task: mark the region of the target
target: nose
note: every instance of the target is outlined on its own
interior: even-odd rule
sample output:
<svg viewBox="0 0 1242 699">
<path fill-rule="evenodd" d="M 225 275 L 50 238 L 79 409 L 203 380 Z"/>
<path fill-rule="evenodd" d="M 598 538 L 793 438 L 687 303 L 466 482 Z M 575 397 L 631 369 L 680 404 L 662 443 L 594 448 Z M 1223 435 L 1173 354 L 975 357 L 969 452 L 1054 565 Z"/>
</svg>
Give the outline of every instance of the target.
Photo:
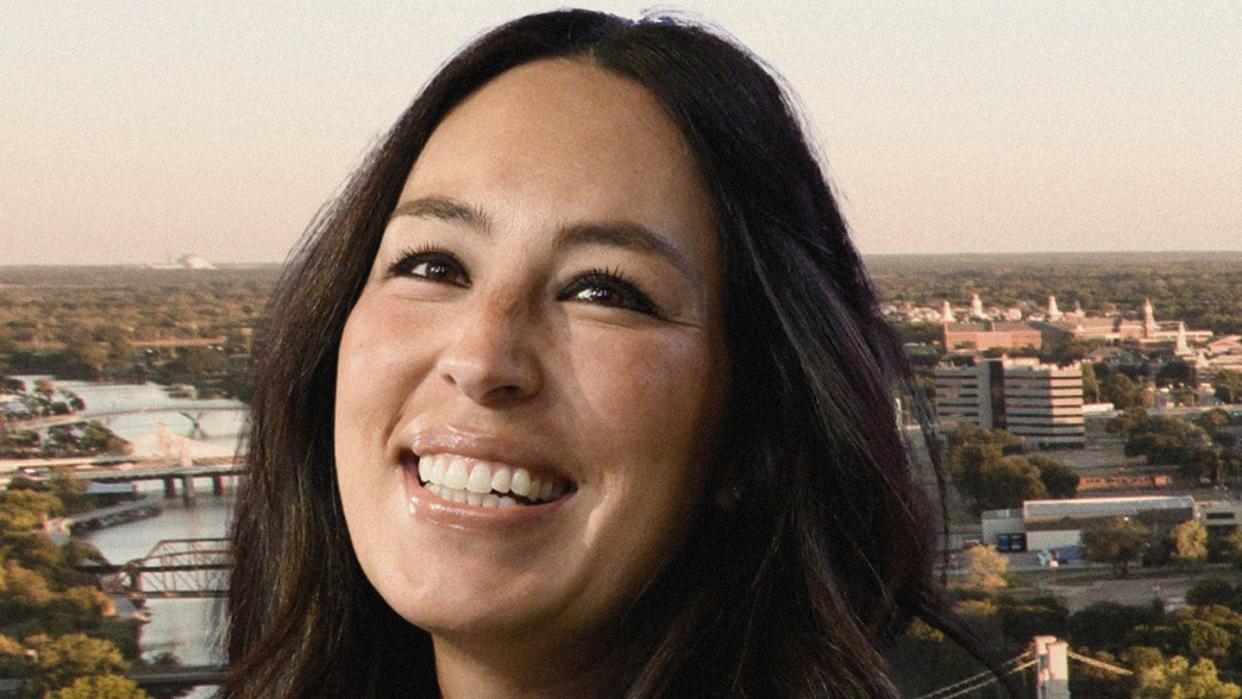
<svg viewBox="0 0 1242 699">
<path fill-rule="evenodd" d="M 442 378 L 476 403 L 492 406 L 524 400 L 538 393 L 542 385 L 543 373 L 537 349 L 537 334 L 532 313 L 519 300 L 500 294 L 479 297 L 459 320 L 455 336 L 439 357 L 438 370 Z"/>
</svg>

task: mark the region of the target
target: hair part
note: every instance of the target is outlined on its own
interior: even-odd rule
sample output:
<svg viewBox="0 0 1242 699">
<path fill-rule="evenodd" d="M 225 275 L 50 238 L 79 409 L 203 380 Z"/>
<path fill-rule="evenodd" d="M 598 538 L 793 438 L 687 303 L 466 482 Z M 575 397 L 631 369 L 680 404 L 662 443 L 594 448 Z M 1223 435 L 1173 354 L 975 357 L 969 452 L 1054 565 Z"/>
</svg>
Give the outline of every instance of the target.
<svg viewBox="0 0 1242 699">
<path fill-rule="evenodd" d="M 716 207 L 724 271 L 726 337 L 733 374 L 718 467 L 704 497 L 727 485 L 740 485 L 743 495 L 732 509 L 703 508 L 680 550 L 625 612 L 620 631 L 630 650 L 623 687 L 628 696 L 691 694 L 898 696 L 882 653 L 914 615 L 969 645 L 970 637 L 947 610 L 934 577 L 935 533 L 893 406 L 894 392 L 911 380 L 898 339 L 878 314 L 876 297 L 794 107 L 773 74 L 737 44 L 711 30 L 666 17 L 630 21 L 599 13 L 573 10 L 526 16 L 484 35 L 442 68 L 334 201 L 315 218 L 268 308 L 268 347 L 259 363 L 249 431 L 248 474 L 239 495 L 232 532 L 234 560 L 228 603 L 229 696 L 436 692 L 429 635 L 395 615 L 365 578 L 351 549 L 335 480 L 332 435 L 337 353 L 344 324 L 365 283 L 383 231 L 416 158 L 441 120 L 475 90 L 515 66 L 549 57 L 583 60 L 642 85 L 663 105 L 691 147 Z M 931 447 L 938 484 L 944 489 L 935 446 Z M 927 410 L 919 408 L 925 434 L 931 434 Z"/>
</svg>

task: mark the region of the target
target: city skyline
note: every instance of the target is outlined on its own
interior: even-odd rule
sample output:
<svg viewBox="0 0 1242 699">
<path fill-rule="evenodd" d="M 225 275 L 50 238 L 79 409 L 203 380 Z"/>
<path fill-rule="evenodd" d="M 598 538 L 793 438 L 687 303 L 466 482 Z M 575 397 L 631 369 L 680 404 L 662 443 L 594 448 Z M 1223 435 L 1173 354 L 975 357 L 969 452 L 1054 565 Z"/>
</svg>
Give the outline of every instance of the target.
<svg viewBox="0 0 1242 699">
<path fill-rule="evenodd" d="M 1101 2 L 1058 6 L 843 4 L 826 7 L 739 2 L 723 7 L 684 2 L 675 6 L 718 24 L 783 74 L 804 108 L 859 248 L 865 255 L 988 252 L 1242 250 L 1242 85 L 1235 68 L 1242 63 L 1242 6 L 1229 3 L 1142 7 Z M 90 6 L 18 6 L 6 12 L 7 39 L 0 47 L 0 95 L 10 107 L 0 113 L 0 205 L 4 264 L 154 263 L 194 252 L 216 263 L 280 262 L 306 226 L 441 62 L 482 30 L 521 14 L 556 7 L 546 2 L 378 4 L 365 15 L 323 3 L 284 8 L 237 4 Z M 634 18 L 641 12 L 638 2 L 581 3 Z"/>
</svg>

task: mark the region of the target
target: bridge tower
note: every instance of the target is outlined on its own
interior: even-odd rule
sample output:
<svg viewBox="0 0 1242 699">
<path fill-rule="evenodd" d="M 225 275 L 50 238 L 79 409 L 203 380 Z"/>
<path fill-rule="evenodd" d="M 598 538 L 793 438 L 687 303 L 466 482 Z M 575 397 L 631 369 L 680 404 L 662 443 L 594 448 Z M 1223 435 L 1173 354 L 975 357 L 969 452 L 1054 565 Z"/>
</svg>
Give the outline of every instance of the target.
<svg viewBox="0 0 1242 699">
<path fill-rule="evenodd" d="M 1058 639 L 1054 636 L 1035 636 L 1034 643 L 1037 663 L 1036 668 L 1037 698 L 1042 699 L 1070 699 L 1068 663 L 1068 645 L 1066 641 Z"/>
</svg>

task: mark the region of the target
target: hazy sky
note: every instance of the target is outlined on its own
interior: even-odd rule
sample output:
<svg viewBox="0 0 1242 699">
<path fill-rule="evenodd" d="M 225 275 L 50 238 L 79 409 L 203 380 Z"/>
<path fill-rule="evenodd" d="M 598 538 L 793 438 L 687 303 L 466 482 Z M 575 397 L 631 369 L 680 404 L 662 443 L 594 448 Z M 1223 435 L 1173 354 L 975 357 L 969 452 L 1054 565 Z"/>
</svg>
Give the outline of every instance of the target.
<svg viewBox="0 0 1242 699">
<path fill-rule="evenodd" d="M 1242 2 L 847 2 L 828 0 L 730 2 L 657 5 L 704 16 L 730 32 L 783 74 L 806 107 L 859 246 L 864 253 L 1077 250 L 1242 250 Z M 454 2 L 348 3 L 6 2 L 0 26 L 0 264 L 149 262 L 193 252 L 223 262 L 282 260 L 310 220 L 440 63 L 481 30 L 528 12 L 562 6 L 551 2 Z M 621 1 L 582 4 L 633 17 L 650 5 Z"/>
</svg>

